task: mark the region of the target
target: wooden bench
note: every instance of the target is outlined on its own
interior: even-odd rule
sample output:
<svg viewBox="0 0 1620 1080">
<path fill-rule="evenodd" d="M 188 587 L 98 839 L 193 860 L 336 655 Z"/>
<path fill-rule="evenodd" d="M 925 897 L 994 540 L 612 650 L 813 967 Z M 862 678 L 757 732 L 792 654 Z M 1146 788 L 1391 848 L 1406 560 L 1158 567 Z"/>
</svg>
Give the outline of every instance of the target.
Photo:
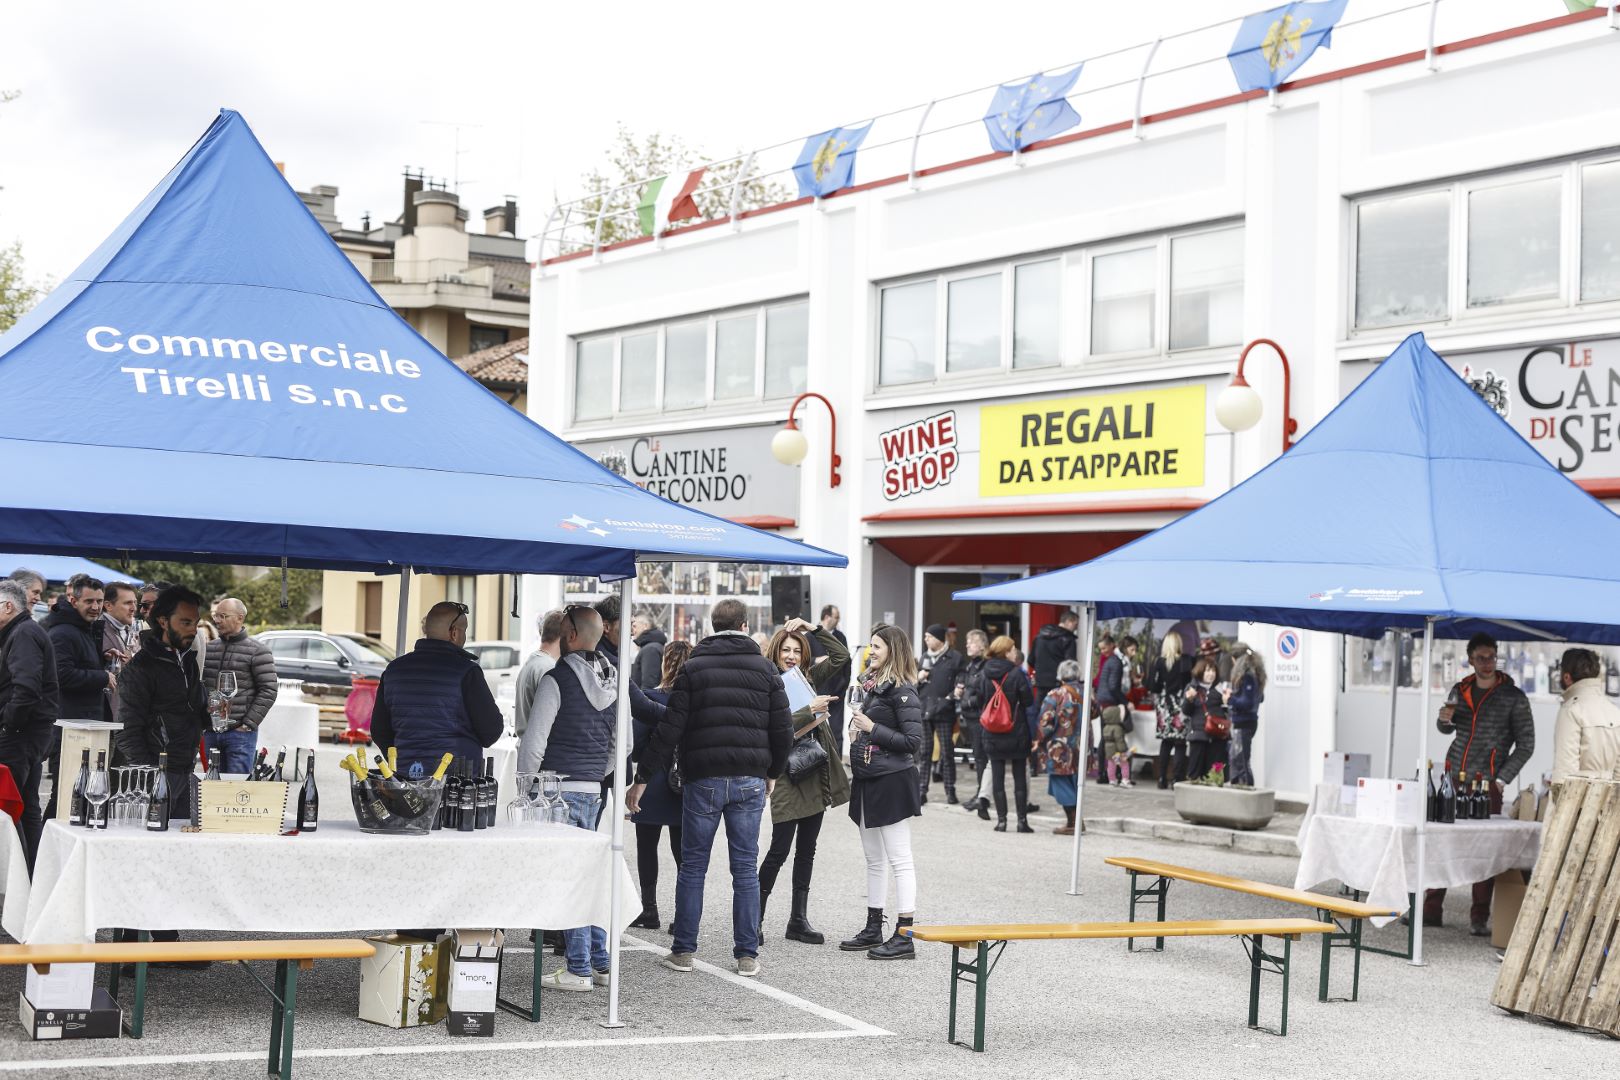
<svg viewBox="0 0 1620 1080">
<path fill-rule="evenodd" d="M 917 940 L 943 942 L 952 946 L 948 1041 L 959 1045 L 956 1035 L 958 984 L 971 978 L 975 995 L 974 1051 L 983 1052 L 988 979 L 1007 943 L 1016 940 L 1079 940 L 1116 939 L 1145 936 L 1144 930 L 1161 937 L 1237 937 L 1243 942 L 1250 959 L 1249 1027 L 1262 1031 L 1258 1021 L 1261 971 L 1280 974 L 1282 996 L 1281 1027 L 1272 1033 L 1286 1036 L 1287 1028 L 1291 942 L 1306 934 L 1333 934 L 1334 924 L 1303 919 L 1274 919 L 1270 920 L 1224 920 L 1142 923 L 1132 921 L 1055 924 L 1008 924 L 906 927 L 900 931 Z M 1278 937 L 1284 942 L 1281 955 L 1265 952 L 1264 937 Z M 960 957 L 962 948 L 974 947 L 975 959 L 964 963 Z"/>
<path fill-rule="evenodd" d="M 32 965 L 40 974 L 48 973 L 51 964 L 94 963 L 111 965 L 108 992 L 117 1000 L 121 965 L 134 964 L 134 998 L 129 1021 L 122 1026 L 132 1038 L 141 1039 L 144 1020 L 146 965 L 153 963 L 213 961 L 236 961 L 270 993 L 273 1003 L 267 1071 L 291 1080 L 293 1059 L 293 1029 L 298 970 L 309 970 L 317 959 L 350 959 L 374 956 L 374 946 L 364 940 L 336 938 L 314 939 L 150 942 L 148 931 L 118 931 L 113 943 L 0 945 L 0 966 Z M 252 960 L 276 961 L 275 986 L 268 986 L 246 964 Z"/>
<path fill-rule="evenodd" d="M 1361 932 L 1365 919 L 1398 913 L 1353 899 L 1299 890 L 1151 860 L 1127 857 L 1109 857 L 1104 862 L 1127 870 L 1130 875 L 1130 920 L 1135 921 L 1139 904 L 1156 903 L 1158 921 L 1165 920 L 1167 892 L 1170 880 L 1179 880 L 1315 909 L 1318 919 L 1335 924 L 1333 932 L 1324 935 L 1320 968 L 1319 1001 L 1328 1002 L 1331 956 L 1334 948 L 1350 948 L 1354 957 L 1351 1001 L 1359 1000 L 1359 974 L 1363 949 Z M 1151 885 L 1140 887 L 1137 880 L 1141 875 L 1157 879 Z M 1155 951 L 1163 951 L 1163 936 L 1143 934 L 1156 937 Z M 1127 941 L 1127 948 L 1134 950 L 1133 939 Z"/>
</svg>

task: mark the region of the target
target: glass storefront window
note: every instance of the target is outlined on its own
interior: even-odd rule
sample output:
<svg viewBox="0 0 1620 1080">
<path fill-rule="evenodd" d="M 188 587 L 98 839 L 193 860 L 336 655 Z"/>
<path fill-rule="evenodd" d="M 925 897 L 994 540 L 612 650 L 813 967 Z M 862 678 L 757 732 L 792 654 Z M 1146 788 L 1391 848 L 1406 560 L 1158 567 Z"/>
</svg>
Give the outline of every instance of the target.
<svg viewBox="0 0 1620 1080">
<path fill-rule="evenodd" d="M 1580 296 L 1585 301 L 1620 299 L 1620 160 L 1584 166 L 1581 175 L 1581 273 Z"/>
<path fill-rule="evenodd" d="M 1091 350 L 1094 355 L 1148 350 L 1154 346 L 1154 326 L 1156 307 L 1156 249 L 1147 247 L 1097 256 L 1092 263 L 1092 319 Z"/>
<path fill-rule="evenodd" d="M 951 280 L 947 286 L 946 370 L 950 373 L 1000 368 L 1001 364 L 1001 309 L 1002 275 L 998 273 Z"/>
<path fill-rule="evenodd" d="M 1016 370 L 1056 365 L 1060 362 L 1060 265 L 1057 259 L 1016 266 L 1014 274 L 1014 332 L 1012 365 Z"/>
<path fill-rule="evenodd" d="M 749 609 L 749 628 L 771 632 L 771 579 L 777 575 L 797 576 L 806 573 L 802 567 L 700 562 L 651 562 L 638 564 L 636 614 L 646 616 L 672 640 L 686 640 L 694 644 L 710 634 L 709 614 L 715 602 L 727 597 L 741 599 Z M 565 578 L 565 603 L 593 603 L 616 589 L 587 576 Z"/>
<path fill-rule="evenodd" d="M 1477 189 L 1469 192 L 1467 237 L 1468 307 L 1477 308 L 1556 298 L 1560 290 L 1560 259 L 1561 179 L 1548 177 L 1524 182 Z"/>
<path fill-rule="evenodd" d="M 1171 287 L 1170 348 L 1174 350 L 1238 344 L 1242 339 L 1244 231 L 1242 227 L 1173 238 L 1171 245 Z"/>
<path fill-rule="evenodd" d="M 807 385 L 808 351 L 808 303 L 800 303 L 769 309 L 766 314 L 765 371 L 765 394 L 766 398 L 785 397 L 802 393 Z"/>
<path fill-rule="evenodd" d="M 707 363 L 707 325 L 704 321 L 670 325 L 666 331 L 664 389 L 664 410 L 673 410 L 698 407 L 705 402 L 705 379 Z"/>
<path fill-rule="evenodd" d="M 879 384 L 890 385 L 928 380 L 934 377 L 936 361 L 935 299 L 937 291 L 936 281 L 930 280 L 912 284 L 886 287 L 881 292 L 881 339 L 879 369 Z"/>
<path fill-rule="evenodd" d="M 657 380 L 656 376 L 657 354 L 657 334 L 653 332 L 626 336 L 621 341 L 620 411 L 652 410 L 656 405 Z"/>
<path fill-rule="evenodd" d="M 1364 203 L 1357 207 L 1357 231 L 1355 319 L 1356 327 L 1376 327 L 1446 318 L 1450 314 L 1448 289 L 1451 192 L 1441 190 Z"/>
<path fill-rule="evenodd" d="M 602 418 L 611 415 L 614 341 L 611 337 L 578 342 L 576 346 L 574 419 L 578 421 Z"/>
</svg>

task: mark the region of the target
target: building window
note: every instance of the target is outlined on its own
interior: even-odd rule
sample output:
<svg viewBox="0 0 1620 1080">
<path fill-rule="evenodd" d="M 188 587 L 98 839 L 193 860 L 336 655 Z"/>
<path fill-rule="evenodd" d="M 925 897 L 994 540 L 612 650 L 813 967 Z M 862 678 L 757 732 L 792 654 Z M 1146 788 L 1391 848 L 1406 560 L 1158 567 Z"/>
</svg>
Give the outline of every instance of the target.
<svg viewBox="0 0 1620 1080">
<path fill-rule="evenodd" d="M 1468 277 L 1467 302 L 1470 309 L 1507 304 L 1556 299 L 1560 291 L 1560 238 L 1561 180 L 1555 176 L 1541 179 L 1474 189 L 1468 193 L 1467 264 Z"/>
<path fill-rule="evenodd" d="M 579 342 L 576 348 L 575 377 L 575 420 L 599 419 L 611 415 L 613 402 L 614 342 L 610 337 Z"/>
<path fill-rule="evenodd" d="M 805 389 L 808 365 L 808 304 L 802 301 L 739 312 L 733 311 L 668 324 L 584 338 L 576 343 L 574 375 L 574 423 L 655 412 L 697 409 L 712 403 L 746 403 L 789 396 Z"/>
<path fill-rule="evenodd" d="M 1056 258 L 1017 266 L 1014 271 L 1014 310 L 1012 366 L 1016 369 L 1044 367 L 1060 364 L 1060 263 Z"/>
<path fill-rule="evenodd" d="M 467 575 L 453 575 L 445 577 L 445 588 L 444 597 L 445 601 L 464 604 L 470 609 L 475 605 L 477 580 L 475 576 Z"/>
<path fill-rule="evenodd" d="M 1242 341 L 1243 310 L 1243 229 L 1224 229 L 1173 238 L 1171 242 L 1171 280 L 1170 349 L 1175 350 L 1235 345 Z"/>
<path fill-rule="evenodd" d="M 1449 243 L 1451 192 L 1447 189 L 1361 204 L 1357 210 L 1356 326 L 1371 327 L 1426 321 L 1446 317 L 1449 312 Z"/>
<path fill-rule="evenodd" d="M 879 380 L 884 386 L 927 380 L 934 377 L 936 368 L 935 353 L 936 334 L 935 319 L 936 281 L 931 280 L 912 284 L 888 287 L 881 291 L 881 343 L 879 353 Z"/>
<path fill-rule="evenodd" d="M 1156 305 L 1157 251 L 1152 246 L 1096 256 L 1092 262 L 1092 320 L 1091 353 L 1100 354 L 1147 351 L 1153 348 Z"/>
<path fill-rule="evenodd" d="M 1584 301 L 1612 300 L 1620 297 L 1620 160 L 1586 165 L 1581 171 L 1580 298 Z"/>
<path fill-rule="evenodd" d="M 656 332 L 624 336 L 621 340 L 619 408 L 622 413 L 648 410 L 655 407 L 657 392 L 657 356 L 658 342 Z"/>
<path fill-rule="evenodd" d="M 955 279 L 947 283 L 946 371 L 950 373 L 993 369 L 1001 367 L 1001 309 L 1003 274 L 997 273 Z"/>
<path fill-rule="evenodd" d="M 476 352 L 485 349 L 507 344 L 509 340 L 509 330 L 504 327 L 492 327 L 469 324 L 469 352 Z"/>
<path fill-rule="evenodd" d="M 768 309 L 766 315 L 765 374 L 765 397 L 770 398 L 793 396 L 804 392 L 807 385 L 808 355 L 808 304 L 802 302 Z"/>
</svg>

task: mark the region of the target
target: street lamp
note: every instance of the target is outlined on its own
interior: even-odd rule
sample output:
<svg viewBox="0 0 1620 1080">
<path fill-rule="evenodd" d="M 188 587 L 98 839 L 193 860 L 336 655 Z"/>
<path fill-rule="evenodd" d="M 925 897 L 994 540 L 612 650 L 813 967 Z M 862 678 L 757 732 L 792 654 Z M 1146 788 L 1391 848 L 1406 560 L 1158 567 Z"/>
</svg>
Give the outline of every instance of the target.
<svg viewBox="0 0 1620 1080">
<path fill-rule="evenodd" d="M 807 455 L 809 447 L 808 440 L 796 423 L 795 414 L 798 405 L 807 398 L 814 398 L 820 401 L 827 407 L 831 420 L 830 441 L 830 487 L 837 488 L 841 483 L 839 468 L 842 460 L 836 450 L 836 413 L 828 399 L 819 393 L 807 392 L 799 395 L 791 405 L 785 426 L 774 435 L 771 444 L 772 455 L 781 463 L 791 466 L 800 465 Z"/>
<path fill-rule="evenodd" d="M 1291 373 L 1288 360 L 1282 348 L 1272 339 L 1258 338 L 1244 347 L 1231 382 L 1218 394 L 1215 406 L 1216 417 L 1223 427 L 1234 432 L 1243 431 L 1253 427 L 1261 418 L 1263 407 L 1260 395 L 1252 388 L 1244 377 L 1244 364 L 1251 350 L 1258 345 L 1268 345 L 1275 351 L 1281 361 L 1283 372 L 1283 452 L 1287 451 L 1293 444 L 1293 435 L 1298 429 L 1298 422 L 1292 418 L 1290 409 L 1291 387 Z"/>
</svg>

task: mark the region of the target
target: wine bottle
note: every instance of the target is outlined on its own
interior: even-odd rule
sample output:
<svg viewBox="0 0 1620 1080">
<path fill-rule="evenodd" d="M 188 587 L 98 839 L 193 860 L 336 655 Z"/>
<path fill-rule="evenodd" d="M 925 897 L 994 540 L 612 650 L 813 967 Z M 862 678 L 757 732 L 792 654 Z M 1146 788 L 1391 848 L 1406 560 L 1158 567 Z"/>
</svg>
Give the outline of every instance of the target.
<svg viewBox="0 0 1620 1080">
<path fill-rule="evenodd" d="M 72 789 L 69 824 L 73 826 L 83 826 L 87 824 L 89 803 L 85 796 L 85 788 L 90 772 L 90 751 L 87 747 L 82 754 L 81 766 Z"/>
<path fill-rule="evenodd" d="M 398 797 L 408 814 L 413 818 L 422 816 L 426 809 L 426 804 L 416 790 L 407 783 L 401 782 L 397 790 Z M 378 769 L 385 781 L 393 781 L 397 779 L 397 775 L 385 758 L 378 754 L 375 758 Z"/>
<path fill-rule="evenodd" d="M 444 829 L 455 830 L 459 828 L 459 812 L 462 768 L 459 764 L 454 766 L 446 780 L 441 806 L 441 814 Z"/>
<path fill-rule="evenodd" d="M 279 751 L 270 777 L 271 781 L 284 782 L 284 775 L 283 771 L 287 752 L 284 746 Z"/>
<path fill-rule="evenodd" d="M 1457 793 L 1452 783 L 1449 769 L 1442 768 L 1441 773 L 1439 801 L 1440 816 L 1438 820 L 1442 823 L 1454 823 L 1456 819 L 1457 799 Z"/>
<path fill-rule="evenodd" d="M 108 810 L 111 800 L 110 795 L 98 805 L 87 797 L 88 807 L 86 823 L 87 827 L 98 829 L 108 828 Z M 110 792 L 111 779 L 106 768 L 107 751 L 98 751 L 96 765 L 92 776 L 99 776 L 101 789 Z M 90 782 L 87 780 L 87 791 Z"/>
<path fill-rule="evenodd" d="M 473 831 L 479 827 L 477 795 L 476 764 L 468 764 L 468 774 L 464 779 L 458 792 L 457 829 L 462 832 Z"/>
<path fill-rule="evenodd" d="M 214 781 L 222 780 L 220 768 L 221 756 L 221 750 L 216 748 L 209 751 L 207 770 L 204 777 L 205 780 Z"/>
<path fill-rule="evenodd" d="M 317 830 L 319 811 L 319 798 L 314 776 L 314 754 L 313 749 L 309 754 L 302 788 L 299 795 L 297 807 L 297 825 L 300 832 L 313 832 Z"/>
<path fill-rule="evenodd" d="M 478 788 L 479 828 L 489 828 L 495 826 L 496 806 L 497 799 L 496 794 L 497 786 L 493 776 L 493 757 L 487 757 L 485 761 L 484 773 Z"/>
<path fill-rule="evenodd" d="M 1483 772 L 1478 772 L 1476 776 L 1477 800 L 1476 804 L 1477 808 L 1477 820 L 1487 820 L 1490 816 L 1490 810 L 1489 781 L 1486 780 Z"/>
<path fill-rule="evenodd" d="M 389 766 L 392 771 L 397 772 L 398 768 L 397 759 L 397 746 L 390 746 L 387 750 L 387 759 Z"/>
<path fill-rule="evenodd" d="M 268 748 L 262 747 L 258 750 L 256 759 L 249 772 L 248 779 L 254 781 L 263 781 L 268 776 L 268 768 L 267 764 Z"/>
<path fill-rule="evenodd" d="M 1434 780 L 1433 763 L 1431 759 L 1427 763 L 1425 772 L 1427 793 L 1426 798 L 1426 813 L 1425 820 L 1429 822 L 1438 822 L 1440 818 L 1439 794 Z"/>
<path fill-rule="evenodd" d="M 442 757 L 438 766 L 432 775 L 432 779 L 436 782 L 442 782 L 454 756 L 452 753 L 446 752 Z"/>
<path fill-rule="evenodd" d="M 157 770 L 148 799 L 145 820 L 147 831 L 167 831 L 169 827 L 170 813 L 170 795 L 167 777 L 168 771 L 168 758 L 167 751 L 160 751 Z"/>
</svg>

